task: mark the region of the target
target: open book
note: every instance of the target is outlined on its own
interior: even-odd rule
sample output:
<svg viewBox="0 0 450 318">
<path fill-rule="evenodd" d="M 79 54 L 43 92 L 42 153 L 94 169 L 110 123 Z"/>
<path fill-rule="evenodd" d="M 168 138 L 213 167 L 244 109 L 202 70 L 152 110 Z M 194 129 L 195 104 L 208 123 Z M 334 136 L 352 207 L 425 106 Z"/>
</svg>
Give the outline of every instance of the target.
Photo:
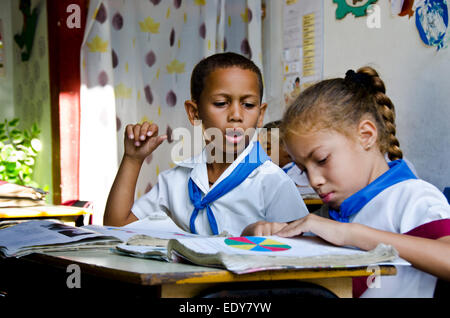
<svg viewBox="0 0 450 318">
<path fill-rule="evenodd" d="M 283 238 L 275 236 L 267 236 L 265 237 L 217 237 L 190 239 L 171 239 L 168 244 L 168 256 L 173 261 L 187 261 L 200 265 L 224 268 L 238 274 L 267 270 L 282 269 L 316 268 L 331 267 L 335 268 L 342 267 L 359 267 L 377 264 L 402 265 L 408 265 L 406 261 L 399 259 L 397 251 L 391 246 L 381 244 L 371 251 L 363 251 L 358 249 L 343 247 L 339 247 L 329 244 L 317 237 Z"/>
<path fill-rule="evenodd" d="M 154 257 L 158 255 L 164 259 L 167 259 L 167 253 L 166 246 L 169 239 L 180 237 L 191 237 L 195 235 L 183 231 L 167 220 L 155 220 L 151 221 L 145 220 L 132 223 L 124 227 L 89 225 L 77 227 L 50 220 L 30 220 L 0 229 L 0 256 L 7 257 L 20 257 L 32 253 L 39 252 L 62 251 L 92 248 L 104 248 L 109 249 L 114 248 L 119 244 L 133 244 L 133 246 L 146 245 L 155 249 Z M 161 245 L 162 241 L 165 249 L 156 248 Z"/>
<path fill-rule="evenodd" d="M 36 206 L 45 205 L 45 197 L 47 193 L 43 190 L 25 186 L 10 183 L 0 180 L 0 208 L 13 207 Z"/>
<path fill-rule="evenodd" d="M 142 258 L 154 258 L 155 254 L 167 255 L 165 259 L 174 262 L 186 262 L 203 266 L 223 268 L 239 274 L 267 270 L 284 269 L 317 268 L 362 267 L 376 264 L 391 265 L 409 265 L 409 263 L 399 258 L 396 250 L 391 246 L 380 244 L 373 250 L 367 251 L 346 247 L 338 247 L 330 244 L 317 237 L 283 238 L 274 236 L 258 237 L 200 237 L 177 237 L 169 239 L 160 239 L 157 243 L 157 251 L 148 238 L 136 245 L 131 240 L 126 244 L 120 244 L 115 248 L 121 253 Z"/>
</svg>

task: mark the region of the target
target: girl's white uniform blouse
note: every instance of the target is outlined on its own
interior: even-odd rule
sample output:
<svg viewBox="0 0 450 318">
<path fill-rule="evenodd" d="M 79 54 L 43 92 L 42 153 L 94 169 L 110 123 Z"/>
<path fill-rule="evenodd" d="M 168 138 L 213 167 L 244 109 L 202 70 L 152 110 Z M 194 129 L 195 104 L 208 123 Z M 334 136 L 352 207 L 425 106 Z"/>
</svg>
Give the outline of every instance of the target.
<svg viewBox="0 0 450 318">
<path fill-rule="evenodd" d="M 307 215 L 308 211 L 292 180 L 276 165 L 270 161 L 266 161 L 252 172 L 241 184 L 210 204 L 217 222 L 219 233 L 225 231 L 232 235 L 239 236 L 247 225 L 263 220 L 271 222 L 286 222 L 298 219 Z M 198 156 L 176 164 L 175 168 L 161 172 L 158 177 L 158 182 L 150 191 L 134 202 L 132 211 L 138 219 L 142 219 L 152 214 L 163 211 L 183 230 L 190 232 L 189 221 L 194 208 L 188 193 L 188 182 L 190 177 L 205 195 L 231 173 L 236 166 L 241 162 L 250 151 L 254 144 L 252 142 L 225 171 L 210 189 L 209 185 L 206 164 L 206 154 L 205 150 Z M 200 211 L 195 223 L 195 228 L 200 235 L 212 235 L 205 209 Z"/>
<path fill-rule="evenodd" d="M 387 188 L 369 201 L 350 221 L 366 225 L 376 229 L 403 234 L 432 221 L 450 218 L 450 207 L 444 195 L 434 186 L 420 179 L 410 179 L 396 184 Z M 393 276 L 381 276 L 379 288 L 375 288 L 378 284 L 373 284 L 374 288 L 367 289 L 360 297 L 432 297 L 435 289 L 437 278 L 411 266 L 397 266 L 397 274 Z"/>
</svg>

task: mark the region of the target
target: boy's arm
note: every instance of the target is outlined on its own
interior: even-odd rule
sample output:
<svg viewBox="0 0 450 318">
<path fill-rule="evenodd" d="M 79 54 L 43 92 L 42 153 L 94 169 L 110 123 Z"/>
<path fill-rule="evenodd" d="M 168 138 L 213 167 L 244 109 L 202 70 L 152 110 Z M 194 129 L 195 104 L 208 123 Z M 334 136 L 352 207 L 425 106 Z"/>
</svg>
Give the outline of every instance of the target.
<svg viewBox="0 0 450 318">
<path fill-rule="evenodd" d="M 140 170 L 142 165 L 141 161 L 125 156 L 123 158 L 117 174 L 109 194 L 107 202 L 103 221 L 104 225 L 117 226 L 122 226 L 137 220 L 137 217 L 131 212 L 131 208 L 134 202 L 134 197 L 135 189 Z"/>
<path fill-rule="evenodd" d="M 167 137 L 166 135 L 158 136 L 158 126 L 144 121 L 144 124 L 128 125 L 125 130 L 124 146 L 125 150 L 124 156 L 109 194 L 105 209 L 104 220 L 104 225 L 117 226 L 123 226 L 138 219 L 131 211 L 134 201 L 134 195 L 137 181 L 142 164 L 146 157 L 152 153 Z"/>
</svg>

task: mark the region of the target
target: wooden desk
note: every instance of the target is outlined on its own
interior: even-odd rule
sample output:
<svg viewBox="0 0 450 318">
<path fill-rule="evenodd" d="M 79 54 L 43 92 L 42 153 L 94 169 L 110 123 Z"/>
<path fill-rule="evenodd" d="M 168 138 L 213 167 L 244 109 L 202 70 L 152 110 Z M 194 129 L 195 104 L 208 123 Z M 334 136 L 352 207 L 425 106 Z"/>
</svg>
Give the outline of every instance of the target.
<svg viewBox="0 0 450 318">
<path fill-rule="evenodd" d="M 58 206 L 46 205 L 44 206 L 25 207 L 9 208 L 0 208 L 0 220 L 19 220 L 37 218 L 52 218 L 61 220 L 63 222 L 72 222 L 78 225 L 77 222 L 80 218 L 88 217 L 91 218 L 93 214 L 89 209 L 82 208 L 69 206 Z"/>
<path fill-rule="evenodd" d="M 320 199 L 304 199 L 305 204 L 308 205 L 322 205 L 323 203 L 324 202 Z"/>
<path fill-rule="evenodd" d="M 42 279 L 47 285 L 54 284 L 63 291 L 68 289 L 66 283 L 68 276 L 67 267 L 72 264 L 78 265 L 80 269 L 81 285 L 80 292 L 88 291 L 89 286 L 102 285 L 110 291 L 115 288 L 123 292 L 124 288 L 118 287 L 120 283 L 127 283 L 131 290 L 138 289 L 145 290 L 146 295 L 165 298 L 192 297 L 200 294 L 209 288 L 232 283 L 244 284 L 251 282 L 266 281 L 269 287 L 276 282 L 299 281 L 311 282 L 324 287 L 339 297 L 352 298 L 352 277 L 363 276 L 368 276 L 372 273 L 365 268 L 341 269 L 287 270 L 259 272 L 241 275 L 237 275 L 225 270 L 184 264 L 170 263 L 119 255 L 107 250 L 84 250 L 86 251 L 57 252 L 42 254 L 33 254 L 20 259 L 13 260 L 9 270 L 21 272 L 14 274 L 9 271 L 8 276 L 17 289 L 21 285 L 12 277 L 26 273 L 27 277 L 21 277 L 27 285 L 39 286 L 40 282 L 33 282 L 33 279 Z M 381 266 L 381 275 L 396 275 L 395 266 Z M 59 269 L 59 276 L 52 271 L 44 273 L 50 269 Z M 50 282 L 50 278 L 56 279 L 56 282 Z M 2 271 L 0 267 L 0 283 Z"/>
</svg>

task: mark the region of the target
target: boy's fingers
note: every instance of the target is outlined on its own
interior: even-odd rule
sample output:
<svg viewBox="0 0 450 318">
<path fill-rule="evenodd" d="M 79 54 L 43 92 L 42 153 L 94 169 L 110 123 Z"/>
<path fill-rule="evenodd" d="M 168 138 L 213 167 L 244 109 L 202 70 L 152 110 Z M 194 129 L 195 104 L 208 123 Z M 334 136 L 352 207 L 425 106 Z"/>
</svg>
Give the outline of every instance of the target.
<svg viewBox="0 0 450 318">
<path fill-rule="evenodd" d="M 131 125 L 127 125 L 126 128 L 125 132 L 126 134 L 126 138 L 130 139 L 134 139 L 134 135 L 133 128 L 134 126 L 130 124 Z"/>
<path fill-rule="evenodd" d="M 159 146 L 162 142 L 168 138 L 168 136 L 166 135 L 160 135 L 162 136 L 158 136 L 157 139 L 157 146 Z"/>
<path fill-rule="evenodd" d="M 158 134 L 158 130 L 159 130 L 157 125 L 155 124 L 151 124 L 149 127 L 148 132 L 147 130 L 147 135 L 148 137 L 153 136 L 157 136 Z"/>
<path fill-rule="evenodd" d="M 138 142 L 139 141 L 141 126 L 140 124 L 136 124 L 135 126 L 134 124 L 133 130 L 134 138 L 135 142 Z"/>
<path fill-rule="evenodd" d="M 160 135 L 162 136 L 157 136 L 149 138 L 148 138 L 146 142 L 149 147 L 151 152 L 152 152 L 163 142 L 167 139 L 167 136 L 165 135 Z"/>
<path fill-rule="evenodd" d="M 149 129 L 150 125 L 148 122 L 144 122 L 141 127 L 140 132 L 140 133 L 139 137 L 140 141 L 145 141 L 145 140 L 147 137 L 147 133 Z"/>
</svg>

